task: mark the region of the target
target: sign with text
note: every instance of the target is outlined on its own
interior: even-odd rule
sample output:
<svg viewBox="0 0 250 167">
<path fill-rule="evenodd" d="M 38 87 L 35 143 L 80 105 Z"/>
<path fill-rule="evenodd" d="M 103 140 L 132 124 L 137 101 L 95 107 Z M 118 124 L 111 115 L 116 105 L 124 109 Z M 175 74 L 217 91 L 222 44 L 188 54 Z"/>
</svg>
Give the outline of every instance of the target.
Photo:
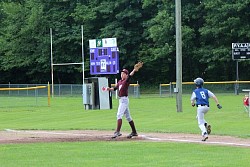
<svg viewBox="0 0 250 167">
<path fill-rule="evenodd" d="M 250 43 L 232 43 L 232 59 L 235 60 L 243 60 L 250 59 Z"/>
<path fill-rule="evenodd" d="M 90 54 L 90 73 L 91 75 L 104 74 L 115 74 L 119 73 L 119 50 L 117 46 L 117 42 L 116 38 L 104 38 L 102 39 L 93 39 L 89 40 Z"/>
</svg>

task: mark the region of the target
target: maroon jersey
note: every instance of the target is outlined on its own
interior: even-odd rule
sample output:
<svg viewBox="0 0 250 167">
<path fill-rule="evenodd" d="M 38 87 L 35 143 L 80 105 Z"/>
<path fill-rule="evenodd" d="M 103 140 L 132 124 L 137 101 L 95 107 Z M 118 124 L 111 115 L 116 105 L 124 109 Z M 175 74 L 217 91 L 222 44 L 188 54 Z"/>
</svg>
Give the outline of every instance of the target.
<svg viewBox="0 0 250 167">
<path fill-rule="evenodd" d="M 114 86 L 114 90 L 117 90 L 118 88 L 118 96 L 120 97 L 124 96 L 128 96 L 128 90 L 130 83 L 129 84 L 130 76 L 129 74 L 128 77 L 128 78 L 124 80 L 119 80 L 115 87 Z"/>
</svg>

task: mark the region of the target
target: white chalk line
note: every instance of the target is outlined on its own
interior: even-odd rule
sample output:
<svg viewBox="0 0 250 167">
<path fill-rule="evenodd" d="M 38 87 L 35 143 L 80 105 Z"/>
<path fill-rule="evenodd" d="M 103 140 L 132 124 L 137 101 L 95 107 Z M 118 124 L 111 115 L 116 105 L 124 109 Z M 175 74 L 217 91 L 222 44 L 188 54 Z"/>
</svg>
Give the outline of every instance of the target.
<svg viewBox="0 0 250 167">
<path fill-rule="evenodd" d="M 139 137 L 141 137 L 147 140 L 158 141 L 169 141 L 178 142 L 193 143 L 197 143 L 212 144 L 223 145 L 240 146 L 250 147 L 250 144 L 237 143 L 225 142 L 220 142 L 202 141 L 192 140 L 178 139 L 170 138 L 166 139 L 151 137 L 144 135 L 139 135 Z M 46 134 L 59 135 L 63 135 L 80 136 L 94 136 L 90 134 L 68 133 L 62 132 L 58 132 L 40 131 L 23 131 L 19 130 L 5 129 L 5 131 L 9 132 L 20 133 L 24 133 L 22 132 L 33 134 Z"/>
<path fill-rule="evenodd" d="M 159 138 L 149 137 L 145 135 L 142 135 L 140 136 L 148 140 L 159 141 L 168 141 L 179 142 L 194 143 L 198 143 L 211 144 L 226 145 L 237 146 L 241 146 L 250 147 L 250 144 L 235 143 L 225 142 L 216 142 L 204 141 L 206 142 L 202 141 L 192 140 L 176 139 L 171 138 L 169 139 L 163 139 Z"/>
<path fill-rule="evenodd" d="M 45 134 L 60 135 L 64 135 L 79 136 L 86 136 L 93 137 L 93 135 L 91 134 L 85 134 L 87 133 L 83 134 L 77 133 L 73 133 L 57 132 L 41 131 L 34 131 L 30 130 L 32 131 L 24 130 L 19 130 L 5 129 L 5 131 L 10 132 L 18 133 L 22 133 L 37 134 Z"/>
</svg>

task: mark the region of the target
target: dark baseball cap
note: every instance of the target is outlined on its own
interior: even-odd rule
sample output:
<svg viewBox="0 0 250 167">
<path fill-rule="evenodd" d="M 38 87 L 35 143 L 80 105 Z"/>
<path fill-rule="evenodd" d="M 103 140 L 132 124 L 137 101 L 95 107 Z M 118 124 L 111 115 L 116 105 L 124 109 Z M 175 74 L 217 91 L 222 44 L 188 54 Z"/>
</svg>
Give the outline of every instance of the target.
<svg viewBox="0 0 250 167">
<path fill-rule="evenodd" d="M 124 69 L 120 72 L 123 72 L 128 75 L 129 73 L 127 69 Z"/>
</svg>

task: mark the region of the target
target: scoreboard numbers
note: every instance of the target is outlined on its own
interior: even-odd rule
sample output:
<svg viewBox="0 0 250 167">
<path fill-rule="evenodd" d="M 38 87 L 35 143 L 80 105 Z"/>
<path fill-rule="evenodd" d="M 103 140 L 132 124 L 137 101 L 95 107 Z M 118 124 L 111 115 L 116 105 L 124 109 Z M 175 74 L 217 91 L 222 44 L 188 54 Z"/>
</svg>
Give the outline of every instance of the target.
<svg viewBox="0 0 250 167">
<path fill-rule="evenodd" d="M 89 40 L 90 54 L 90 73 L 91 75 L 108 74 L 115 74 L 119 73 L 119 50 L 117 46 L 117 42 L 116 38 L 104 38 L 102 39 L 93 39 Z"/>
</svg>

